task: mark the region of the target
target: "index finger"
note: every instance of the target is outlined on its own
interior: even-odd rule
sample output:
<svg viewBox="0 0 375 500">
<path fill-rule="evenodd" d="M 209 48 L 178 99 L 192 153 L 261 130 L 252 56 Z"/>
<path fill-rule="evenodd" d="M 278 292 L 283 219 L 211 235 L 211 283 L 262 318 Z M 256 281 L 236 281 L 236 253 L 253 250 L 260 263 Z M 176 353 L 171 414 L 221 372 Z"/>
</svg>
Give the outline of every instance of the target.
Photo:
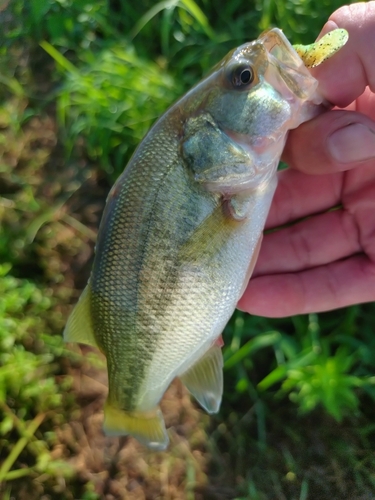
<svg viewBox="0 0 375 500">
<path fill-rule="evenodd" d="M 308 176 L 302 172 L 289 168 L 278 172 L 278 186 L 275 193 L 266 224 L 265 229 L 271 229 L 292 222 L 310 215 L 321 213 L 337 205 L 341 202 L 341 197 L 343 178 L 342 173 L 330 173 L 326 175 L 316 176 Z"/>
<path fill-rule="evenodd" d="M 336 28 L 345 28 L 349 33 L 349 39 L 346 45 L 328 62 L 312 70 L 313 76 L 319 80 L 319 89 L 327 100 L 340 107 L 346 107 L 362 94 L 367 86 L 375 93 L 375 0 L 341 7 L 331 15 L 321 34 L 323 34 Z"/>
</svg>

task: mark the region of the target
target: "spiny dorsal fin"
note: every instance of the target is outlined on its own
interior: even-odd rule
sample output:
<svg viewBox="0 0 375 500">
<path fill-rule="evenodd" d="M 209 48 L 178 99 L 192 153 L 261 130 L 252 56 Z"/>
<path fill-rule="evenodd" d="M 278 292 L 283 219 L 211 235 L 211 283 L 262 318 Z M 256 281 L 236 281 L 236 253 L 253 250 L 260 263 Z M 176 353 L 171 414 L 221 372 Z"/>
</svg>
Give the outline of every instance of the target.
<svg viewBox="0 0 375 500">
<path fill-rule="evenodd" d="M 220 407 L 223 389 L 223 361 L 221 347 L 215 343 L 205 354 L 202 358 L 182 375 L 180 375 L 180 379 L 187 388 L 197 400 L 204 409 L 209 413 L 217 413 Z"/>
<path fill-rule="evenodd" d="M 87 344 L 99 348 L 95 338 L 92 325 L 90 301 L 91 289 L 89 283 L 82 293 L 67 322 L 63 335 L 65 342 L 73 342 Z"/>
</svg>

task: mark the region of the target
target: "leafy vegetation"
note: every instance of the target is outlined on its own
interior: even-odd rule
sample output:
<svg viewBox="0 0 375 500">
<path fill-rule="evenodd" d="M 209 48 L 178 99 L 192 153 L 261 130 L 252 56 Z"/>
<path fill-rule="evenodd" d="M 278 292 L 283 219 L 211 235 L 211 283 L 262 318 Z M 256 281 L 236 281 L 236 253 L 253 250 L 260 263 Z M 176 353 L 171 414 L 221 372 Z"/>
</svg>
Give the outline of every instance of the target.
<svg viewBox="0 0 375 500">
<path fill-rule="evenodd" d="M 14 480 L 36 472 L 59 477 L 63 472 L 70 473 L 70 468 L 65 462 L 52 460 L 50 452 L 55 439 L 54 432 L 38 430 L 45 419 L 52 419 L 57 423 L 61 423 L 59 412 L 63 405 L 63 393 L 69 386 L 69 380 L 66 376 L 59 385 L 54 377 L 59 369 L 57 362 L 59 355 L 62 351 L 62 338 L 47 334 L 48 328 L 43 317 L 51 308 L 51 299 L 34 284 L 27 281 L 17 279 L 10 275 L 10 265 L 1 265 L 0 270 L 0 293 L 2 298 L 0 309 L 0 407 L 3 412 L 0 428 L 2 455 L 4 460 L 0 468 L 0 482 Z M 28 467 L 10 470 L 27 445 L 35 461 Z"/>
<path fill-rule="evenodd" d="M 374 304 L 367 304 L 329 313 L 279 320 L 251 317 L 237 311 L 224 332 L 225 392 L 221 413 L 211 419 L 196 410 L 178 384 L 173 386 L 164 403 L 173 445 L 169 453 L 149 454 L 130 441 L 107 441 L 102 437 L 98 418 L 105 395 L 102 361 L 86 350 L 68 350 L 62 345 L 61 334 L 69 309 L 87 280 L 98 223 L 108 189 L 153 121 L 232 47 L 252 38 L 272 24 L 281 27 L 293 42 L 311 43 L 330 14 L 342 1 L 286 0 L 253 1 L 179 0 L 129 2 L 125 0 L 29 0 L 13 0 L 0 8 L 4 24 L 0 47 L 0 480 L 3 498 L 50 498 L 94 500 L 98 498 L 232 498 L 245 499 L 374 498 L 375 490 L 373 447 L 375 427 L 372 412 L 375 396 L 375 342 L 373 332 Z M 103 458 L 103 448 L 112 459 Z"/>
<path fill-rule="evenodd" d="M 132 46 L 123 44 L 103 50 L 94 56 L 86 52 L 84 65 L 78 70 L 49 44 L 44 41 L 43 46 L 67 73 L 64 87 L 59 91 L 57 114 L 67 133 L 66 144 L 70 151 L 80 136 L 85 138 L 85 146 L 90 157 L 100 162 L 101 167 L 115 180 L 122 171 L 126 162 L 153 122 L 163 112 L 170 101 L 181 93 L 181 87 L 158 65 L 150 61 L 144 61 L 137 56 Z"/>
</svg>

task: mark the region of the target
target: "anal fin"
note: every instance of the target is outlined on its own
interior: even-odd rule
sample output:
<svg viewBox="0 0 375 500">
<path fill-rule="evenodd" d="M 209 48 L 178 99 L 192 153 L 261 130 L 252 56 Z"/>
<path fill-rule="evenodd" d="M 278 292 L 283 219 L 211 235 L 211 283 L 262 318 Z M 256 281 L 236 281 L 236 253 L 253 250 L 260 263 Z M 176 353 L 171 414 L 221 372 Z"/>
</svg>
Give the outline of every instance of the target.
<svg viewBox="0 0 375 500">
<path fill-rule="evenodd" d="M 119 436 L 130 435 L 137 439 L 142 444 L 153 450 L 163 450 L 168 446 L 169 440 L 166 430 L 164 420 L 161 412 L 158 408 L 149 412 L 129 412 L 116 408 L 107 401 L 104 408 L 104 422 L 103 429 L 106 435 L 111 436 Z"/>
<path fill-rule="evenodd" d="M 180 376 L 182 382 L 197 400 L 204 409 L 209 413 L 217 413 L 220 407 L 223 390 L 223 360 L 221 346 L 215 343 L 193 366 Z"/>
<path fill-rule="evenodd" d="M 91 291 L 90 284 L 88 284 L 82 293 L 77 303 L 68 319 L 63 335 L 65 342 L 73 342 L 87 344 L 99 348 L 94 335 L 92 324 L 90 302 L 90 297 Z"/>
</svg>

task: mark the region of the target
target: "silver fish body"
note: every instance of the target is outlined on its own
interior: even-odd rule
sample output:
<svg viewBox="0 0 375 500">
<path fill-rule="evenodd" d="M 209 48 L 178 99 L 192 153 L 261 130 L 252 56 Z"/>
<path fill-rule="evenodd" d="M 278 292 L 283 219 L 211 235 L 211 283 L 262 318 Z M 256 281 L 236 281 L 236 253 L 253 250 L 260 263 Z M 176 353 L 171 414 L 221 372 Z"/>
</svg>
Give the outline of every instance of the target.
<svg viewBox="0 0 375 500">
<path fill-rule="evenodd" d="M 108 366 L 109 392 L 105 410 L 105 429 L 108 434 L 131 434 L 153 449 L 162 449 L 167 446 L 168 438 L 158 404 L 172 380 L 178 375 L 208 413 L 219 411 L 222 391 L 222 358 L 219 337 L 234 310 L 254 267 L 262 236 L 263 229 L 276 185 L 276 171 L 288 131 L 317 113 L 322 101 L 316 92 L 317 82 L 313 79 L 292 47 L 279 30 L 272 30 L 259 39 L 235 49 L 206 78 L 183 97 L 160 118 L 139 146 L 125 170 L 110 192 L 100 228 L 91 278 L 68 322 L 65 332 L 66 340 L 96 345 L 106 355 Z"/>
</svg>

